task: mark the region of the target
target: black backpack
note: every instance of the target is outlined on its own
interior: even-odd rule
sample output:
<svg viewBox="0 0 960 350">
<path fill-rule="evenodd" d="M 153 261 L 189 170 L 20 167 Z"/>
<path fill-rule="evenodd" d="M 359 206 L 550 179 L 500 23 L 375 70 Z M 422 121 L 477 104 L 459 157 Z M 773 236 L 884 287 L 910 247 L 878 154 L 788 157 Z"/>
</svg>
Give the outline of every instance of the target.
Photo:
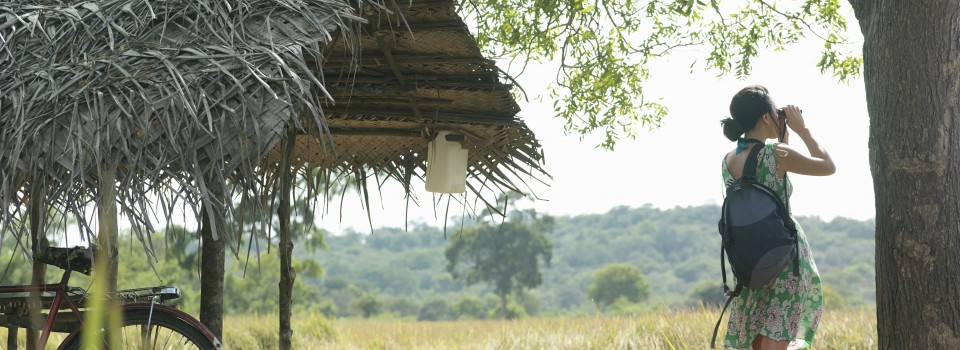
<svg viewBox="0 0 960 350">
<path fill-rule="evenodd" d="M 721 265 L 724 292 L 727 299 L 714 330 L 710 348 L 714 348 L 718 329 L 723 316 L 732 299 L 738 296 L 744 287 L 757 288 L 765 285 L 774 279 L 788 264 L 793 263 L 793 274 L 799 275 L 799 257 L 797 231 L 795 224 L 789 214 L 789 200 L 785 205 L 773 190 L 759 182 L 757 177 L 758 157 L 765 146 L 763 142 L 751 139 L 746 141 L 754 146 L 748 155 L 741 177 L 727 187 L 718 228 L 722 239 L 721 250 Z M 736 279 L 736 285 L 732 291 L 727 285 L 725 259 L 728 259 L 733 273 Z"/>
</svg>

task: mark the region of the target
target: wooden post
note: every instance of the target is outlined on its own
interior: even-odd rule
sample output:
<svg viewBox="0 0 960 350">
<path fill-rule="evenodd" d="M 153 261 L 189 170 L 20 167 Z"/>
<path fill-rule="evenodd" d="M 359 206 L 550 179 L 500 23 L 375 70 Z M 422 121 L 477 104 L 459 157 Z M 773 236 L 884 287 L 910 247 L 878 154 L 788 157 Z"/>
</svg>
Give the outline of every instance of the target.
<svg viewBox="0 0 960 350">
<path fill-rule="evenodd" d="M 223 225 L 216 225 L 220 234 L 216 236 L 213 231 L 215 225 L 210 221 L 217 220 L 217 214 L 212 204 L 203 204 L 201 208 L 201 227 L 200 231 L 201 241 L 200 307 L 200 321 L 220 339 L 222 339 L 223 321 L 223 295 L 225 268 L 225 241 Z M 223 201 L 223 191 L 220 191 L 220 185 L 208 179 L 207 184 L 211 191 L 211 201 Z"/>
<path fill-rule="evenodd" d="M 292 260 L 293 243 L 291 239 L 291 229 L 290 225 L 291 215 L 292 159 L 296 134 L 293 128 L 290 127 L 284 140 L 284 148 L 278 171 L 280 175 L 279 182 L 279 191 L 280 199 L 278 208 L 280 245 L 279 249 L 280 259 L 279 306 L 279 349 L 284 350 L 292 349 L 292 336 L 293 332 L 291 327 L 292 307 L 292 291 L 295 278 L 295 272 L 291 264 Z"/>
<path fill-rule="evenodd" d="M 99 258 L 106 258 L 105 271 L 96 271 L 94 278 L 101 278 L 106 280 L 105 291 L 110 292 L 117 290 L 118 267 L 118 217 L 116 199 L 116 171 L 114 167 L 107 166 L 99 172 L 99 186 L 98 215 L 98 235 L 97 239 L 100 251 Z"/>
<path fill-rule="evenodd" d="M 31 184 L 31 190 L 29 208 L 29 221 L 31 233 L 31 249 L 34 257 L 42 249 L 50 245 L 46 237 L 44 227 L 44 221 L 46 213 L 43 203 L 43 186 L 36 184 Z M 43 324 L 43 319 L 41 315 L 41 307 L 40 292 L 31 292 L 29 296 L 28 310 L 33 328 L 27 328 L 26 333 L 26 349 L 36 349 L 39 335 L 36 330 Z M 37 261 L 33 261 L 31 283 L 33 285 L 39 285 L 44 283 L 46 268 L 46 264 Z"/>
<path fill-rule="evenodd" d="M 7 349 L 10 350 L 17 350 L 18 346 L 17 340 L 18 332 L 19 327 L 13 326 L 8 326 Z"/>
<path fill-rule="evenodd" d="M 94 263 L 93 284 L 91 288 L 91 300 L 84 318 L 84 334 L 96 334 L 104 328 L 109 329 L 119 329 L 122 323 L 122 317 L 119 301 L 106 301 L 105 293 L 117 291 L 118 273 L 118 215 L 116 199 L 116 166 L 109 166 L 100 167 L 98 175 L 98 198 L 97 202 L 98 224 L 98 231 L 97 242 L 99 249 L 96 254 Z M 120 340 L 120 332 L 107 332 L 109 348 L 119 348 Z M 92 345 L 88 340 L 86 345 Z"/>
</svg>

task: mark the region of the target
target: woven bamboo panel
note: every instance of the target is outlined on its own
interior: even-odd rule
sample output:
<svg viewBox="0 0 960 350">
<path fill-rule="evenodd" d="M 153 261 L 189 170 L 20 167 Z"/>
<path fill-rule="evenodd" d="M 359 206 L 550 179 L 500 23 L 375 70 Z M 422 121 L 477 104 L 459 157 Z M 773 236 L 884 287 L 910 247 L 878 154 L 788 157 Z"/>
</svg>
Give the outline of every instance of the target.
<svg viewBox="0 0 960 350">
<path fill-rule="evenodd" d="M 344 47 L 335 45 L 327 48 L 322 67 L 326 90 L 333 99 L 326 104 L 324 127 L 308 123 L 305 131 L 298 137 L 294 158 L 300 164 L 353 171 L 366 167 L 385 172 L 397 178 L 422 177 L 426 164 L 428 143 L 437 132 L 446 129 L 465 136 L 463 147 L 468 150 L 470 175 L 476 181 L 490 181 L 507 185 L 518 174 L 541 173 L 542 154 L 534 135 L 516 115 L 520 110 L 511 92 L 512 86 L 493 61 L 483 57 L 474 38 L 456 12 L 454 1 L 414 1 L 410 7 L 405 0 L 396 11 L 403 19 L 373 11 L 365 13 L 368 22 L 361 30 L 358 62 L 344 55 Z M 266 159 L 276 162 L 280 154 L 277 149 Z"/>
</svg>

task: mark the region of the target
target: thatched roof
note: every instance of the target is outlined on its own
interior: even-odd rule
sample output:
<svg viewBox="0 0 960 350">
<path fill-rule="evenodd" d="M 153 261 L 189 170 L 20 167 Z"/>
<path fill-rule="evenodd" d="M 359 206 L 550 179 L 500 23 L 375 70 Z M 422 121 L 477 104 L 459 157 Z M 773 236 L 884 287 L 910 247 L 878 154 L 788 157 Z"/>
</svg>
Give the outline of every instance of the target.
<svg viewBox="0 0 960 350">
<path fill-rule="evenodd" d="M 23 205 L 34 192 L 53 209 L 76 216 L 84 230 L 88 230 L 89 204 L 97 200 L 97 180 L 103 169 L 117 169 L 120 210 L 140 228 L 148 229 L 155 213 L 155 199 L 166 210 L 181 201 L 192 207 L 202 202 L 222 218 L 232 205 L 221 201 L 223 190 L 254 192 L 271 184 L 270 175 L 279 163 L 279 145 L 287 130 L 297 130 L 294 167 L 327 169 L 323 174 L 349 174 L 363 181 L 370 175 L 385 174 L 409 184 L 424 175 L 427 140 L 439 130 L 457 130 L 468 136 L 473 193 L 485 188 L 522 189 L 522 179 L 542 176 L 540 149 L 532 134 L 515 116 L 519 109 L 494 62 L 484 59 L 450 1 L 387 2 L 326 0 L 300 1 L 271 0 L 177 1 L 110 0 L 90 1 L 0 1 L 0 201 L 4 233 L 13 221 L 23 216 Z"/>
<path fill-rule="evenodd" d="M 472 193 L 493 189 L 497 193 L 510 190 L 525 192 L 527 188 L 523 181 L 543 179 L 542 152 L 533 134 L 517 116 L 520 109 L 511 93 L 510 78 L 480 52 L 477 43 L 456 11 L 454 0 L 401 2 L 399 12 L 388 15 L 369 7 L 362 14 L 367 21 L 359 30 L 359 52 L 354 53 L 347 47 L 332 44 L 325 49 L 322 65 L 324 83 L 333 103 L 323 107 L 332 140 L 314 132 L 318 128 L 307 128 L 309 133 L 298 137 L 296 153 L 300 161 L 324 168 L 336 168 L 369 173 L 369 169 L 388 174 L 408 185 L 412 180 L 421 187 L 429 142 L 440 130 L 451 130 L 466 136 L 463 146 L 469 150 L 469 187 Z"/>
</svg>

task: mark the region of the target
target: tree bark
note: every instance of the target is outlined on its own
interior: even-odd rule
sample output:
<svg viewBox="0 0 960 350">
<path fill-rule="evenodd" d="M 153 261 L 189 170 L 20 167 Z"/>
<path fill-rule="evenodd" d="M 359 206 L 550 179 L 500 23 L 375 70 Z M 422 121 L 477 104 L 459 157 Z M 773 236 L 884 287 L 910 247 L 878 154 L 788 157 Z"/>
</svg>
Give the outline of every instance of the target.
<svg viewBox="0 0 960 350">
<path fill-rule="evenodd" d="M 210 220 L 216 220 L 216 215 L 209 204 L 204 204 L 201 209 L 201 225 L 200 234 L 201 238 L 200 309 L 200 321 L 214 334 L 222 340 L 223 320 L 223 294 L 225 270 L 225 239 L 222 235 L 214 235 L 214 227 L 220 228 L 222 233 L 222 225 L 212 225 Z M 223 199 L 222 195 L 211 200 L 218 201 Z M 210 191 L 214 193 L 219 193 L 219 191 Z M 208 186 L 212 183 L 208 181 Z"/>
<path fill-rule="evenodd" d="M 42 249 L 48 247 L 49 243 L 45 233 L 45 224 L 46 212 L 43 203 L 43 194 L 40 186 L 32 185 L 32 189 L 30 199 L 30 206 L 29 219 L 31 238 L 31 247 L 34 257 Z M 26 330 L 26 349 L 36 349 L 38 340 L 39 333 L 36 329 L 42 326 L 44 320 L 41 314 L 41 307 L 40 292 L 31 292 L 29 297 L 28 310 L 31 320 L 35 328 Z M 31 285 L 39 285 L 45 283 L 46 264 L 38 261 L 33 261 L 32 268 Z"/>
<path fill-rule="evenodd" d="M 864 74 L 870 123 L 869 136 L 870 163 L 876 196 L 876 271 L 879 349 L 960 349 L 960 202 L 957 198 L 960 191 L 960 136 L 960 87 L 960 0 L 923 1 L 919 2 L 882 0 L 866 1 L 851 0 L 864 36 Z"/>
<path fill-rule="evenodd" d="M 113 292 L 118 290 L 118 269 L 119 265 L 118 242 L 118 214 L 116 196 L 116 171 L 117 167 L 114 165 L 101 168 L 98 174 L 98 187 L 99 193 L 97 205 L 98 209 L 98 238 L 99 250 L 95 258 L 95 265 L 93 289 L 93 298 L 106 298 L 105 293 Z M 93 309 L 86 314 L 104 321 L 103 325 L 108 329 L 119 329 L 122 322 L 121 305 L 119 300 L 108 300 L 102 305 L 102 309 L 97 310 L 97 303 L 93 303 L 91 309 Z M 108 343 L 110 348 L 118 348 L 120 332 L 107 332 Z M 95 324 L 93 321 L 87 324 Z"/>
<path fill-rule="evenodd" d="M 292 176 L 291 161 L 296 134 L 291 127 L 284 140 L 284 153 L 278 169 L 281 173 L 279 190 L 280 198 L 278 210 L 280 245 L 279 249 L 280 259 L 279 304 L 279 349 L 284 350 L 292 349 L 292 336 L 293 332 L 291 327 L 292 307 L 292 291 L 295 278 L 295 272 L 292 266 L 292 253 L 293 247 L 291 227 L 291 204 Z"/>
<path fill-rule="evenodd" d="M 105 292 L 117 291 L 118 279 L 118 216 L 116 200 L 116 168 L 107 166 L 100 170 L 98 182 L 99 189 L 98 208 L 98 238 L 99 250 L 98 257 L 106 261 L 105 270 L 94 272 L 94 279 L 100 278 L 105 280 Z"/>
</svg>

